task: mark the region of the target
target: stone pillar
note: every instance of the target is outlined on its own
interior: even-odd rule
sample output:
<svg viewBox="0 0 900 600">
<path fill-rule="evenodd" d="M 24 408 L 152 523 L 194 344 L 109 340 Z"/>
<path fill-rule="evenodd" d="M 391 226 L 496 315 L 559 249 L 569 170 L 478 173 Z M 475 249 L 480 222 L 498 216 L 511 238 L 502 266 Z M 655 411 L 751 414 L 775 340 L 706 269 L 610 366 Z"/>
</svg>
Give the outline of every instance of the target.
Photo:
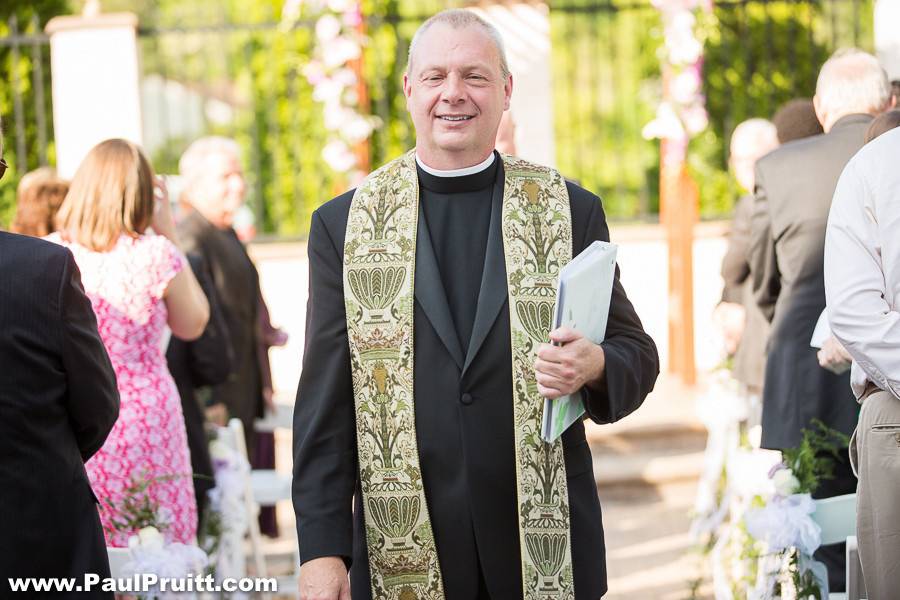
<svg viewBox="0 0 900 600">
<path fill-rule="evenodd" d="M 900 29 L 898 25 L 900 21 L 900 0 L 876 0 L 874 11 L 874 31 L 876 54 L 887 72 L 890 79 L 895 80 L 900 79 Z"/>
<path fill-rule="evenodd" d="M 50 38 L 54 124 L 58 173 L 63 177 L 70 178 L 88 151 L 100 141 L 114 137 L 124 138 L 140 144 L 142 140 L 137 37 L 137 17 L 130 13 L 56 17 L 47 24 L 46 30 Z"/>
<path fill-rule="evenodd" d="M 543 165 L 552 166 L 556 165 L 553 107 L 553 89 L 551 79 L 551 46 L 549 12 L 548 6 L 543 3 L 483 4 L 473 10 L 498 29 L 502 35 L 513 80 L 513 90 L 511 108 L 516 126 L 515 138 L 518 156 Z"/>
</svg>

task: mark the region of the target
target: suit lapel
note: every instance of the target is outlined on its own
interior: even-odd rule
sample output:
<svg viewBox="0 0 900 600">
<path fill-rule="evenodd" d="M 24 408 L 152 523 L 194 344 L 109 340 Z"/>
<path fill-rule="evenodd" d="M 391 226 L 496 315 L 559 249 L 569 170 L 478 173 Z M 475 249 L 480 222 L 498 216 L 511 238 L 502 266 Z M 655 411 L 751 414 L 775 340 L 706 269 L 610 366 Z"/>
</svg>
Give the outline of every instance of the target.
<svg viewBox="0 0 900 600">
<path fill-rule="evenodd" d="M 503 305 L 508 300 L 508 292 L 502 230 L 502 210 L 505 175 L 502 159 L 498 167 L 497 178 L 493 187 L 491 213 L 485 260 L 473 327 L 462 373 L 464 375 L 477 354 L 491 329 Z"/>
<path fill-rule="evenodd" d="M 436 260 L 430 235 L 421 201 L 419 207 L 416 248 L 415 296 L 439 337 L 459 368 L 463 369 L 463 357 L 462 348 L 454 326 L 442 281 Z"/>
</svg>

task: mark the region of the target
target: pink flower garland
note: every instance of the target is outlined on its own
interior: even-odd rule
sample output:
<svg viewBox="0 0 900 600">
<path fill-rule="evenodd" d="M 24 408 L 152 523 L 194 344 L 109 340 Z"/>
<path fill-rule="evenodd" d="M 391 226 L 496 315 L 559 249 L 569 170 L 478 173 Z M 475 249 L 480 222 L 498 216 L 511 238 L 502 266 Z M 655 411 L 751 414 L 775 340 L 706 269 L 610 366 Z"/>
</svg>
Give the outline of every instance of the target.
<svg viewBox="0 0 900 600">
<path fill-rule="evenodd" d="M 663 157 L 682 163 L 686 155 L 688 140 L 703 131 L 708 126 L 708 117 L 705 107 L 705 98 L 702 92 L 703 43 L 697 33 L 697 12 L 711 12 L 713 0 L 652 0 L 652 4 L 661 12 L 664 29 L 663 71 L 668 74 L 668 88 L 665 97 L 658 106 L 655 118 L 642 129 L 642 136 L 647 139 L 664 139 L 668 141 L 667 150 L 673 156 Z"/>
<path fill-rule="evenodd" d="M 313 56 L 303 68 L 303 74 L 313 87 L 313 98 L 323 105 L 324 126 L 329 133 L 329 138 L 322 151 L 322 158 L 336 172 L 348 175 L 353 185 L 365 175 L 360 169 L 353 147 L 369 138 L 374 130 L 382 124 L 379 118 L 359 113 L 359 99 L 356 89 L 358 81 L 357 75 L 348 65 L 361 57 L 364 41 L 357 28 L 363 20 L 358 1 L 350 0 L 286 0 L 283 9 L 283 22 L 290 25 L 298 20 L 303 9 L 318 15 L 315 27 L 316 44 Z"/>
</svg>

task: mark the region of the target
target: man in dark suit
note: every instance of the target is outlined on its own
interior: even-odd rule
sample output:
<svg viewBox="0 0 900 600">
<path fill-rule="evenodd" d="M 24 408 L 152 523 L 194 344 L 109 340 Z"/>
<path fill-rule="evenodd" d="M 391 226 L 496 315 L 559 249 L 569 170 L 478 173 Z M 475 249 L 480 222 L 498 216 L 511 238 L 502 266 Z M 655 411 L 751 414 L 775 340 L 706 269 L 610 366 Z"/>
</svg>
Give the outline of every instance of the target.
<svg viewBox="0 0 900 600">
<path fill-rule="evenodd" d="M 0 533 L 0 596 L 10 596 L 8 578 L 69 577 L 83 583 L 87 572 L 108 578 L 109 566 L 97 505 L 83 465 L 103 444 L 118 416 L 119 398 L 114 371 L 98 333 L 95 315 L 81 284 L 79 272 L 70 251 L 54 243 L 0 231 L 0 458 Z M 113 594 L 94 590 L 89 593 L 57 593 L 53 597 L 112 598 Z"/>
<path fill-rule="evenodd" d="M 530 393 L 529 401 L 583 391 L 587 416 L 600 423 L 614 422 L 635 410 L 652 388 L 658 373 L 658 355 L 616 276 L 605 342 L 598 346 L 569 330 L 554 330 L 536 351 L 537 359 L 524 365 L 512 352 L 513 312 L 510 308 L 501 206 L 513 171 L 526 163 L 493 152 L 496 131 L 513 89 L 498 32 L 468 11 L 445 11 L 425 23 L 413 39 L 404 87 L 417 135 L 416 154 L 401 157 L 405 176 L 418 179 L 417 243 L 408 252 L 415 255 L 414 290 L 402 304 L 412 314 L 413 364 L 410 383 L 379 376 L 377 362 L 373 385 L 386 390 L 409 384 L 414 395 L 414 437 L 406 427 L 400 433 L 417 446 L 430 529 L 419 526 L 407 541 L 436 548 L 443 596 L 451 600 L 478 598 L 513 599 L 536 593 L 538 571 L 525 568 L 520 533 L 516 440 L 523 425 L 514 421 L 513 399 Z M 405 543 L 376 536 L 367 517 L 381 504 L 364 501 L 362 491 L 374 468 L 358 455 L 366 439 L 357 438 L 356 423 L 367 417 L 354 409 L 354 393 L 367 390 L 351 351 L 345 304 L 344 251 L 369 238 L 347 236 L 349 216 L 361 200 L 351 190 L 314 212 L 309 241 L 310 283 L 305 354 L 294 419 L 294 500 L 300 547 L 300 598 L 353 599 L 422 597 L 436 573 L 434 567 L 408 575 L 421 555 L 403 550 Z M 597 600 L 606 592 L 605 550 L 599 502 L 583 422 L 577 421 L 563 434 L 560 455 L 567 492 L 568 545 L 548 534 L 527 551 L 560 550 L 541 569 L 571 551 L 571 582 L 562 598 Z M 569 198 L 572 256 L 597 240 L 610 239 L 600 199 L 539 165 Z M 399 512 L 374 514 L 389 529 L 399 526 L 411 514 L 406 504 Z M 543 505 L 549 527 L 555 519 L 552 503 Z M 559 497 L 560 487 L 551 487 L 542 498 Z M 405 473 L 395 483 L 385 479 L 386 486 L 404 486 Z M 388 566 L 378 564 L 387 551 Z M 556 577 L 551 571 L 539 585 Z"/>
<path fill-rule="evenodd" d="M 226 380 L 232 369 L 232 349 L 218 296 L 202 257 L 195 253 L 188 253 L 186 257 L 209 303 L 210 311 L 209 321 L 202 335 L 194 341 L 185 341 L 173 336 L 170 340 L 166 354 L 167 364 L 178 389 L 182 405 L 191 457 L 198 516 L 198 523 L 202 523 L 207 501 L 207 492 L 214 487 L 214 473 L 209 452 L 209 443 L 206 435 L 204 410 L 208 394 L 199 393 L 209 391 L 208 386 L 219 384 Z"/>
<path fill-rule="evenodd" d="M 890 105 L 890 89 L 885 73 L 874 57 L 857 50 L 839 52 L 826 62 L 819 75 L 814 104 L 825 133 L 788 143 L 756 162 L 756 197 L 752 228 L 751 270 L 756 301 L 772 325 L 769 343 L 763 397 L 762 447 L 773 449 L 793 448 L 800 444 L 803 429 L 811 427 L 814 418 L 849 436 L 856 425 L 858 407 L 851 392 L 848 373 L 837 374 L 850 365 L 822 368 L 810 341 L 815 325 L 825 307 L 823 260 L 826 222 L 837 181 L 848 160 L 862 147 L 869 121 Z M 855 492 L 856 482 L 846 459 L 837 462 L 834 479 L 823 481 L 814 496 L 825 497 Z M 826 547 L 821 557 L 828 567 L 833 592 L 844 588 L 843 549 Z"/>
<path fill-rule="evenodd" d="M 232 372 L 226 381 L 213 387 L 211 404 L 224 406 L 232 417 L 238 417 L 243 423 L 252 462 L 255 448 L 254 420 L 263 415 L 264 405 L 260 368 L 257 356 L 259 279 L 257 271 L 246 250 L 232 227 L 234 214 L 244 201 L 245 184 L 239 160 L 239 148 L 233 140 L 219 137 L 206 137 L 193 142 L 180 160 L 179 167 L 184 183 L 181 201 L 186 214 L 178 220 L 178 234 L 185 251 L 200 255 L 208 268 L 220 302 L 233 352 Z"/>
</svg>

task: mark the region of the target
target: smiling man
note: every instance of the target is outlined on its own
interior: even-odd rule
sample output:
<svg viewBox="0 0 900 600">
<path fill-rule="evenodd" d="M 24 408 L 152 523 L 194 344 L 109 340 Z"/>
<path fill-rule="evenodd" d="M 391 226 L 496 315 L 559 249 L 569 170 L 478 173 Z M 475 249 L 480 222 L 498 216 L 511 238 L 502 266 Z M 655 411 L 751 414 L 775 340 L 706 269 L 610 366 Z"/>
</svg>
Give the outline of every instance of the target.
<svg viewBox="0 0 900 600">
<path fill-rule="evenodd" d="M 600 200 L 548 168 L 494 152 L 494 139 L 514 88 L 499 33 L 472 12 L 451 9 L 426 20 L 412 41 L 403 90 L 416 131 L 416 148 L 372 173 L 359 187 L 323 205 L 313 215 L 309 241 L 310 283 L 305 354 L 294 419 L 294 501 L 300 545 L 300 597 L 315 600 L 366 599 L 600 599 L 607 589 L 601 515 L 583 423 L 575 423 L 556 443 L 546 444 L 539 438 L 543 398 L 581 392 L 589 417 L 600 423 L 615 421 L 635 410 L 652 388 L 658 372 L 658 354 L 616 277 L 606 340 L 597 346 L 571 330 L 549 331 L 558 270 L 593 241 L 610 239 Z"/>
</svg>

